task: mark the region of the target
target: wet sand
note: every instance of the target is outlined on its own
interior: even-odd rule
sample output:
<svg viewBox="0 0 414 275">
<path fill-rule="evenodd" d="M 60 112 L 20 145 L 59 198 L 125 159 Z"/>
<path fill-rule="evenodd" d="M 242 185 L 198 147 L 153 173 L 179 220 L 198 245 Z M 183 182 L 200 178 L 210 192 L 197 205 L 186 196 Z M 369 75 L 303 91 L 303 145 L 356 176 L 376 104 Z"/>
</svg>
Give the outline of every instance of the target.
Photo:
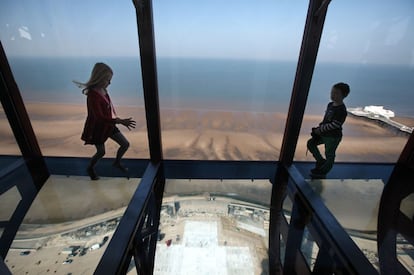
<svg viewBox="0 0 414 275">
<path fill-rule="evenodd" d="M 279 156 L 286 120 L 286 114 L 280 113 L 240 112 L 182 109 L 183 110 L 162 109 L 161 114 L 162 138 L 164 157 L 171 159 L 239 160 L 276 160 Z M 93 146 L 85 146 L 80 139 L 86 113 L 86 107 L 82 105 L 71 105 L 43 103 L 27 103 L 27 108 L 32 124 L 43 154 L 47 156 L 91 156 L 94 152 Z M 337 161 L 395 162 L 407 140 L 406 136 L 399 135 L 372 122 L 349 116 L 344 126 L 344 138 L 337 151 Z M 118 126 L 130 141 L 131 146 L 126 155 L 131 158 L 149 158 L 145 113 L 143 107 L 123 107 L 117 107 L 117 112 L 120 117 L 133 117 L 137 122 L 137 128 L 129 131 L 122 126 Z M 322 115 L 305 115 L 297 146 L 295 159 L 299 161 L 313 161 L 312 156 L 306 153 L 306 142 L 312 127 L 318 124 L 322 120 Z M 19 154 L 19 150 L 16 144 L 3 112 L 0 112 L 0 146 L 3 154 Z M 112 141 L 107 141 L 107 157 L 114 157 L 117 147 Z M 414 118 L 396 118 L 397 121 L 403 121 L 409 126 L 414 126 Z"/>
</svg>

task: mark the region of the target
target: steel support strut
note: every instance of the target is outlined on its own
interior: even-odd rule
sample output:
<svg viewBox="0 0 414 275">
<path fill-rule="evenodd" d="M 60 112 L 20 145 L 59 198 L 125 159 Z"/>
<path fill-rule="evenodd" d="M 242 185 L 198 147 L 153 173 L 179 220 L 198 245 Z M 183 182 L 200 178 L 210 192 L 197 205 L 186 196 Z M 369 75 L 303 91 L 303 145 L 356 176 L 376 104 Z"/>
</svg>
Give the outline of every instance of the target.
<svg viewBox="0 0 414 275">
<path fill-rule="evenodd" d="M 328 5 L 330 1 L 324 0 L 311 0 L 309 4 L 306 22 L 296 72 L 286 124 L 283 139 L 279 160 L 279 166 L 273 181 L 271 205 L 271 216 L 269 234 L 269 270 L 271 274 L 282 274 L 282 267 L 280 249 L 280 229 L 283 201 L 285 197 L 286 187 L 288 183 L 288 173 L 281 171 L 292 164 L 300 131 L 307 100 L 309 90 L 316 61 L 320 41 Z"/>
<path fill-rule="evenodd" d="M 151 161 L 156 162 L 163 160 L 161 133 L 161 129 L 159 105 L 159 101 L 157 77 L 156 57 L 154 31 L 153 22 L 152 1 L 148 0 L 134 0 L 133 2 L 135 6 L 137 19 L 138 33 L 140 53 L 142 78 L 146 115 L 147 126 L 150 154 Z"/>
</svg>

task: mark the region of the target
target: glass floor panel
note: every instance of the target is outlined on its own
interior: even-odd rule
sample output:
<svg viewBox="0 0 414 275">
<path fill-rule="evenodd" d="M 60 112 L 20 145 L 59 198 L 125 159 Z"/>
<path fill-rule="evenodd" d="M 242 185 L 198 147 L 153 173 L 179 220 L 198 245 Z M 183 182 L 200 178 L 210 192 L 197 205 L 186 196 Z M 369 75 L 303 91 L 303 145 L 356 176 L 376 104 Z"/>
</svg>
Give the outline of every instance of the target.
<svg viewBox="0 0 414 275">
<path fill-rule="evenodd" d="M 97 181 L 91 181 L 88 177 L 51 175 L 35 199 L 18 231 L 5 260 L 7 266 L 13 274 L 93 274 L 93 273 L 127 206 L 140 181 L 138 178 L 108 178 L 102 177 Z M 8 211 L 8 205 L 2 202 L 19 200 L 18 193 L 11 192 L 3 194 L 0 204 L 0 216 L 13 210 Z"/>
<path fill-rule="evenodd" d="M 271 183 L 266 180 L 172 180 L 167 180 L 161 213 L 159 232 L 155 258 L 154 274 L 239 274 L 268 274 L 268 251 L 269 210 Z"/>
<path fill-rule="evenodd" d="M 380 179 L 361 180 L 355 179 L 325 179 L 323 180 L 310 180 L 309 183 L 315 192 L 320 195 L 324 203 L 334 216 L 373 265 L 379 270 L 377 247 L 377 222 L 379 205 L 384 185 L 384 182 Z M 402 205 L 402 211 L 404 212 L 403 206 L 414 205 L 414 196 L 409 196 L 404 201 L 404 205 Z M 414 258 L 410 258 L 411 266 L 414 266 Z M 414 267 L 410 272 L 414 272 Z"/>
</svg>

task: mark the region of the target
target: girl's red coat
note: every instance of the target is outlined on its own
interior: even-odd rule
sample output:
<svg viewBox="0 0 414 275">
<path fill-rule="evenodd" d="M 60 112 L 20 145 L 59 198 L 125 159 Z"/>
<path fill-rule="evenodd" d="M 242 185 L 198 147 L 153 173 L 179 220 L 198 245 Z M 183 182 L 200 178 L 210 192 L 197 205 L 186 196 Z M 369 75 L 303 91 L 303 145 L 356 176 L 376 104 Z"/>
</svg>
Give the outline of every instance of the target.
<svg viewBox="0 0 414 275">
<path fill-rule="evenodd" d="M 88 113 L 81 138 L 87 144 L 103 144 L 112 134 L 114 130 L 115 124 L 115 120 L 112 116 L 112 107 L 111 100 L 108 94 L 104 95 L 99 94 L 99 92 L 92 89 L 88 91 L 87 98 L 87 109 Z"/>
</svg>

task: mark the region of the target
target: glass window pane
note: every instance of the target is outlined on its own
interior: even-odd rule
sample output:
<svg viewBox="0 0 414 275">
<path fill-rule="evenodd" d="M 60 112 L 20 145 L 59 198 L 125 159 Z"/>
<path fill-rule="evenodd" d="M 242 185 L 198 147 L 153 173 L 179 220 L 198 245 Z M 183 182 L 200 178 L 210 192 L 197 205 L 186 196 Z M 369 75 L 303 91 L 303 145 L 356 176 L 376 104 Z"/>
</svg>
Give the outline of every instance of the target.
<svg viewBox="0 0 414 275">
<path fill-rule="evenodd" d="M 3 155 L 21 155 L 21 153 L 11 128 L 8 120 L 4 111 L 3 107 L 0 104 L 0 154 Z"/>
<path fill-rule="evenodd" d="M 5 221 L 6 221 L 10 220 L 18 204 L 22 198 L 21 194 L 19 192 L 18 188 L 15 186 L 8 190 L 4 193 L 0 195 L 1 199 L 0 202 L 0 220 Z M 2 185 L 6 185 L 8 183 L 5 179 L 4 181 L 1 181 Z"/>
<path fill-rule="evenodd" d="M 196 2 L 179 0 L 170 2 L 166 1 L 154 1 L 154 18 L 160 100 L 162 111 L 162 133 L 165 158 L 178 159 L 274 160 L 278 158 L 285 122 L 307 10 L 308 1 L 263 1 L 256 3 L 249 1 L 220 1 Z"/>
<path fill-rule="evenodd" d="M 312 180 L 309 183 L 313 190 L 319 195 L 326 206 L 340 224 L 346 231 L 372 264 L 377 268 L 379 268 L 377 248 L 377 227 L 378 209 L 384 184 L 382 180 L 377 179 L 365 180 L 351 180 L 353 179 L 337 180 L 330 179 L 328 180 Z"/>
<path fill-rule="evenodd" d="M 409 273 L 413 273 L 414 271 L 414 247 L 405 237 L 400 234 L 397 234 L 396 252 L 398 260 Z"/>
<path fill-rule="evenodd" d="M 334 84 L 341 82 L 349 84 L 351 93 L 343 100 L 347 109 L 347 116 L 342 128 L 343 136 L 334 155 L 335 162 L 396 162 L 408 138 L 407 129 L 411 131 L 414 124 L 414 114 L 412 104 L 414 94 L 409 92 L 414 83 L 412 76 L 413 68 L 412 50 L 414 45 L 414 39 L 408 30 L 413 28 L 412 15 L 413 4 L 406 1 L 397 1 L 392 3 L 367 1 L 363 3 L 354 1 L 340 2 L 332 1 L 329 6 L 307 105 L 295 156 L 295 160 L 315 162 L 319 158 L 319 172 L 327 167 L 321 159 L 327 157 L 324 144 L 318 145 L 322 156 L 313 156 L 312 152 L 306 154 L 308 141 L 311 137 L 312 127 L 318 127 L 325 115 L 328 120 L 330 112 L 325 113 L 329 102 L 341 103 L 330 90 Z M 325 204 L 374 266 L 378 267 L 376 236 L 378 207 L 384 182 L 372 176 L 370 180 L 350 180 L 353 171 L 349 170 L 347 176 L 337 174 L 326 168 L 327 178 L 334 177 L 341 179 L 311 180 L 310 184 L 321 197 Z M 335 122 L 325 127 L 325 143 L 328 128 L 335 128 Z M 402 123 L 405 127 L 393 122 Z M 352 13 L 352 21 L 348 20 Z"/>
<path fill-rule="evenodd" d="M 292 213 L 293 203 L 289 196 L 286 196 L 283 202 L 283 213 L 284 217 L 286 220 L 289 225 Z"/>
<path fill-rule="evenodd" d="M 343 100 L 348 110 L 348 115 L 343 126 L 343 137 L 336 151 L 336 161 L 359 162 L 395 162 L 405 144 L 414 124 L 414 110 L 411 102 L 414 102 L 414 95 L 411 91 L 414 84 L 413 71 L 413 59 L 412 50 L 414 46 L 414 39 L 410 31 L 414 26 L 412 19 L 413 4 L 409 1 L 400 0 L 392 2 L 357 1 L 335 2 L 330 3 L 326 19 L 311 87 L 305 116 L 295 158 L 297 160 L 315 161 L 311 154 L 305 154 L 307 141 L 310 137 L 311 127 L 317 127 L 322 120 L 328 104 L 331 100 L 331 88 L 335 83 L 344 82 L 350 85 L 350 94 Z M 319 146 L 324 158 L 324 147 Z M 348 20 L 351 13 L 353 20 Z"/>
<path fill-rule="evenodd" d="M 414 193 L 412 193 L 406 197 L 401 201 L 400 208 L 401 212 L 409 218 L 412 218 L 410 219 L 414 220 Z"/>
<path fill-rule="evenodd" d="M 3 108 L 0 103 L 0 155 L 21 156 L 21 152 L 13 133 Z M 17 187 L 14 186 L 9 189 L 5 189 L 1 195 L 0 193 L 0 221 L 9 221 L 14 213 L 19 203 L 22 199 L 22 196 Z M 5 158 L 0 158 L 0 170 L 6 173 L 0 176 L 0 186 L 10 186 L 10 182 L 16 182 L 16 179 L 12 176 L 16 176 L 16 171 L 10 173 L 6 172 L 10 167 L 16 164 L 7 157 Z M 20 173 L 23 177 L 29 174 L 25 166 L 19 169 L 18 173 Z M 3 233 L 6 227 L 0 227 L 0 238 Z M 17 181 L 23 180 L 20 177 Z"/>
<path fill-rule="evenodd" d="M 21 2 L 7 0 L 2 2 L 2 8 L 0 12 L 0 37 L 17 83 L 26 105 L 32 124 L 43 154 L 47 156 L 91 156 L 94 152 L 93 146 L 84 146 L 81 137 L 86 116 L 86 97 L 73 81 L 88 82 L 94 63 L 104 62 L 112 68 L 114 74 L 108 89 L 117 115 L 122 118 L 133 117 L 137 122 L 137 129 L 129 131 L 121 126 L 119 127 L 132 145 L 125 156 L 144 158 L 149 157 L 143 99 L 135 9 L 130 2 L 116 3 L 112 1 L 63 2 L 59 1 Z M 106 156 L 115 156 L 115 144 L 109 141 Z"/>
<path fill-rule="evenodd" d="M 305 226 L 303 234 L 303 237 L 300 250 L 301 250 L 303 256 L 310 270 L 313 270 L 319 251 L 319 248 L 313 237 L 310 233 L 309 229 Z"/>
</svg>

